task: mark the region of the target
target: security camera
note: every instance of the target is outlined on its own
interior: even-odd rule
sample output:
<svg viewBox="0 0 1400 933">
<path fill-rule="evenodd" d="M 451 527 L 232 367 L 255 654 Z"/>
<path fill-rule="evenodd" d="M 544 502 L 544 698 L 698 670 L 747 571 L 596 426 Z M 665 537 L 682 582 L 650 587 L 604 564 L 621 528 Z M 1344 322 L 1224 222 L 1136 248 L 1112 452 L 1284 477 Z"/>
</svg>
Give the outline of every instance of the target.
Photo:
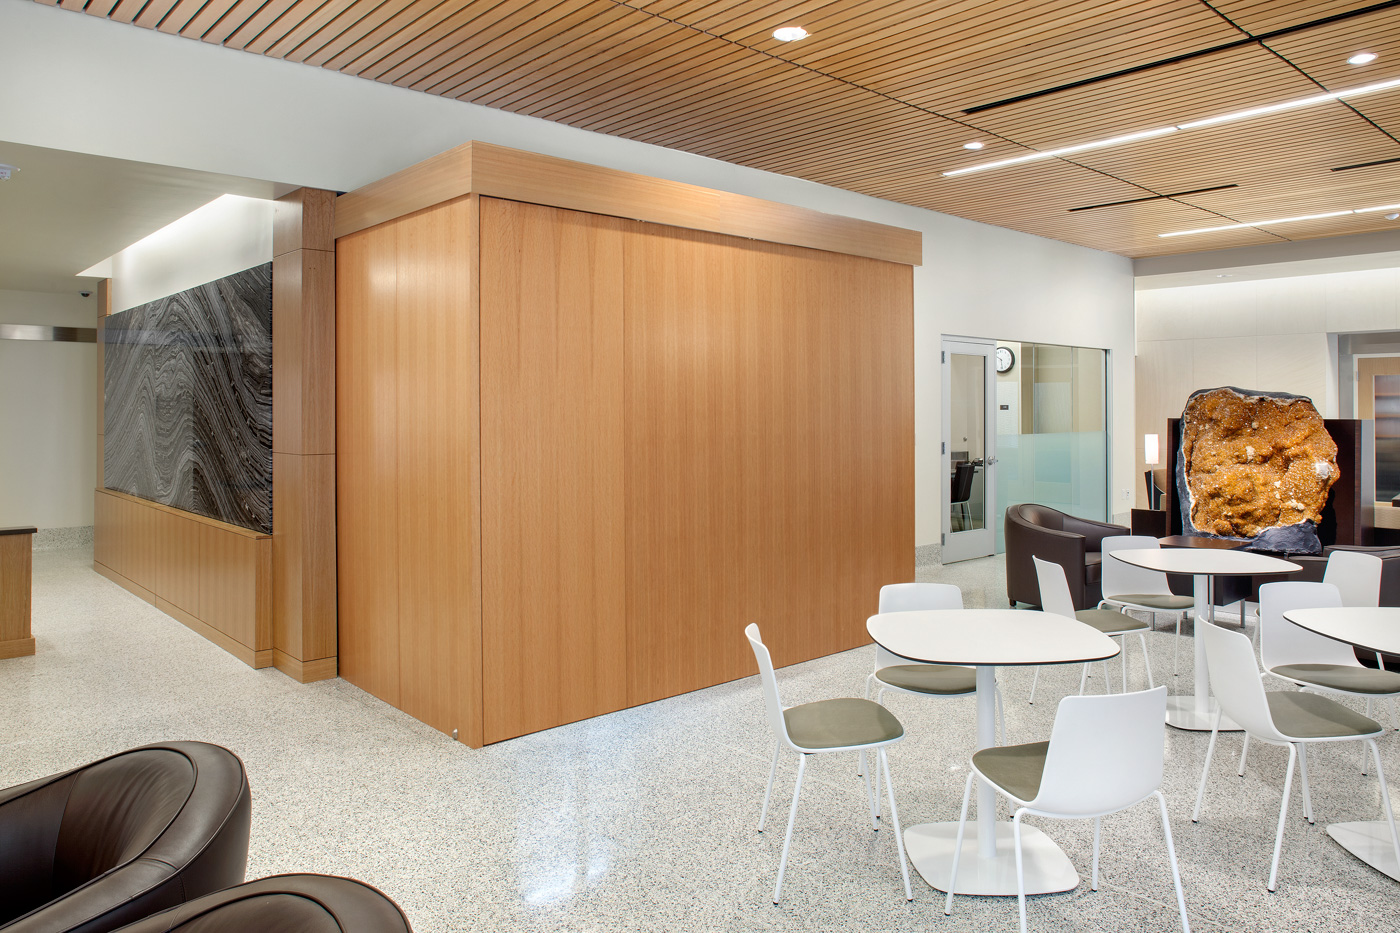
<svg viewBox="0 0 1400 933">
<path fill-rule="evenodd" d="M 80 296 L 84 298 L 91 297 L 92 292 L 84 290 L 80 292 Z"/>
</svg>

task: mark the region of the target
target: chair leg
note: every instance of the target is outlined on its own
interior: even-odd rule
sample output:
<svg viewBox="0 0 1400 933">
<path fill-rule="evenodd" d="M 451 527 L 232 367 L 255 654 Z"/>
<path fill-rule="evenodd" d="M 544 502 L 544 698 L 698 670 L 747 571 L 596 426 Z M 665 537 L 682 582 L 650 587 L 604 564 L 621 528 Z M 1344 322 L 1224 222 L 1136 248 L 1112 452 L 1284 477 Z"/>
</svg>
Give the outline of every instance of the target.
<svg viewBox="0 0 1400 933">
<path fill-rule="evenodd" d="M 866 752 L 861 750 L 858 754 L 858 776 L 863 776 L 866 772 L 867 765 Z"/>
<path fill-rule="evenodd" d="M 1269 892 L 1275 891 L 1277 886 L 1277 873 L 1285 827 L 1285 818 L 1291 790 L 1291 786 L 1297 757 L 1297 744 L 1289 743 L 1289 757 L 1276 835 L 1276 841 L 1268 887 Z"/>
<path fill-rule="evenodd" d="M 1127 679 L 1126 654 L 1126 637 L 1119 638 L 1120 648 L 1120 678 L 1121 688 L 1120 692 L 1125 694 L 1128 692 Z"/>
<path fill-rule="evenodd" d="M 1038 679 L 1040 671 L 1040 667 L 1036 666 L 1034 674 L 1032 688 L 1030 692 L 1028 703 L 1033 706 L 1036 688 L 1038 684 Z"/>
<path fill-rule="evenodd" d="M 863 777 L 866 792 L 868 800 L 870 818 L 873 831 L 878 831 L 879 828 L 875 794 L 879 790 L 872 791 L 872 781 L 868 771 Z M 878 771 L 877 773 L 877 785 L 878 783 Z"/>
<path fill-rule="evenodd" d="M 1172 871 L 1175 890 L 1183 929 L 1183 933 L 1190 933 L 1189 924 L 1174 846 L 1169 824 L 1167 809 L 1163 795 L 1159 790 L 1154 792 L 1158 800 L 1167 850 Z"/>
<path fill-rule="evenodd" d="M 961 852 L 963 844 L 970 796 L 976 773 L 970 771 L 965 786 L 959 822 L 959 827 L 954 850 L 948 889 L 945 901 L 945 915 L 950 915 L 954 895 Z"/>
<path fill-rule="evenodd" d="M 1374 757 L 1382 795 L 1382 803 L 1389 829 L 1397 861 L 1400 862 L 1400 833 L 1398 833 L 1393 813 L 1377 744 L 1374 739 L 1366 739 L 1365 743 L 1369 745 Z"/>
<path fill-rule="evenodd" d="M 774 892 L 773 901 L 775 905 L 779 902 L 782 885 L 800 796 L 800 792 L 805 771 L 807 754 L 800 754 L 799 764 L 785 840 L 780 861 L 780 865 Z"/>
<path fill-rule="evenodd" d="M 781 751 L 781 741 L 775 744 L 775 750 L 773 758 L 764 799 L 763 808 L 758 829 L 759 833 L 763 833 L 772 790 L 775 779 L 779 756 Z"/>
<path fill-rule="evenodd" d="M 1079 695 L 1083 697 L 1085 690 L 1086 682 L 1089 671 L 1089 663 L 1082 664 L 1081 682 L 1079 689 Z"/>
<path fill-rule="evenodd" d="M 1149 689 L 1155 688 L 1155 683 L 1151 667 L 1147 644 L 1145 638 L 1145 634 L 1139 632 L 1139 638 L 1141 647 L 1148 681 Z"/>
<path fill-rule="evenodd" d="M 1239 777 L 1244 777 L 1245 767 L 1250 738 L 1248 733 L 1245 733 L 1242 745 L 1242 750 L 1239 764 L 1238 773 Z"/>
<path fill-rule="evenodd" d="M 994 696 L 997 710 L 1000 733 L 998 744 L 1004 745 L 1007 744 L 1004 706 L 1001 691 L 999 685 L 994 685 Z"/>
<path fill-rule="evenodd" d="M 1193 823 L 1198 822 L 1202 805 L 1204 792 L 1209 771 L 1217 741 L 1221 714 L 1217 713 L 1217 720 L 1212 732 L 1203 769 L 1201 780 L 1198 790 L 1198 794 L 1191 818 Z"/>
<path fill-rule="evenodd" d="M 1310 824 L 1315 824 L 1311 805 L 1307 763 L 1307 748 L 1306 744 L 1300 744 L 1298 750 L 1300 776 L 1302 787 L 1304 819 Z M 1363 747 L 1363 755 L 1365 750 Z"/>
<path fill-rule="evenodd" d="M 1360 771 L 1364 777 L 1367 773 L 1367 757 L 1364 745 L 1362 749 Z M 1372 706 L 1373 702 L 1372 698 L 1368 697 L 1366 703 L 1365 714 L 1368 718 L 1372 716 Z"/>
<path fill-rule="evenodd" d="M 1026 902 L 1025 893 L 1021 823 L 1022 809 L 1018 809 L 1013 818 L 1013 829 L 1017 883 L 1018 905 L 1021 933 L 1027 933 L 1027 924 L 1025 902 Z"/>
<path fill-rule="evenodd" d="M 1094 843 L 1092 865 L 1091 888 L 1094 891 L 1098 891 L 1100 841 L 1101 831 L 1101 816 L 1094 818 Z"/>
<path fill-rule="evenodd" d="M 878 753 L 879 760 L 884 777 L 890 811 L 891 819 L 894 826 L 894 833 L 897 843 L 897 850 L 907 902 L 913 900 L 908 871 L 906 854 L 902 837 L 902 829 L 898 817 L 892 781 L 889 774 L 886 748 L 881 748 Z"/>
</svg>

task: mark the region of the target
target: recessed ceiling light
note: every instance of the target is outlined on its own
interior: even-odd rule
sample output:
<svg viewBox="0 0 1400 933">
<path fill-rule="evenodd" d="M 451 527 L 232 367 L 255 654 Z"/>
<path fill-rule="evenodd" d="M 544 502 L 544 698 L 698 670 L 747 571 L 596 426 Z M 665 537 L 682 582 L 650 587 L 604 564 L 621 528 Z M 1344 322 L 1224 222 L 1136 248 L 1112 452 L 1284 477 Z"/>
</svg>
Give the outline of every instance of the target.
<svg viewBox="0 0 1400 933">
<path fill-rule="evenodd" d="M 799 26 L 789 26 L 776 29 L 772 34 L 775 39 L 784 42 L 789 42 L 801 40 L 809 36 L 808 31 Z"/>
<path fill-rule="evenodd" d="M 1223 279 L 1228 278 L 1234 277 L 1233 274 L 1217 274 L 1215 277 Z"/>
<path fill-rule="evenodd" d="M 1386 220 L 1390 221 L 1394 221 L 1400 219 L 1400 213 L 1394 212 L 1383 215 Z"/>
<path fill-rule="evenodd" d="M 1363 52 L 1353 55 L 1348 59 L 1348 63 L 1355 65 L 1365 65 L 1377 59 L 1377 54 L 1369 52 Z"/>
<path fill-rule="evenodd" d="M 963 144 L 963 148 L 969 150 L 979 150 L 983 148 L 985 144 L 979 141 L 974 141 Z"/>
</svg>

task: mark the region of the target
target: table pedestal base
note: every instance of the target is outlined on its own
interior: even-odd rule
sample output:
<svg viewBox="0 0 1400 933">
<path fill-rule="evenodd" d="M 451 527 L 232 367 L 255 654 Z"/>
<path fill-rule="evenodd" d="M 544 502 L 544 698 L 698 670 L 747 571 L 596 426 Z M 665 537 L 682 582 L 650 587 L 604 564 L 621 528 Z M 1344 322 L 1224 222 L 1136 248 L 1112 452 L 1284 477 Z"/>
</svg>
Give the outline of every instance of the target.
<svg viewBox="0 0 1400 933">
<path fill-rule="evenodd" d="M 1166 722 L 1175 728 L 1190 731 L 1210 731 L 1214 728 L 1219 707 L 1214 698 L 1209 699 L 1205 712 L 1199 710 L 1196 697 L 1189 695 L 1167 697 L 1167 705 Z M 1243 731 L 1229 716 L 1221 718 L 1220 731 Z"/>
<path fill-rule="evenodd" d="M 1388 823 L 1384 821 L 1362 821 L 1328 825 L 1327 833 L 1345 849 L 1362 861 L 1393 879 L 1400 881 L 1400 863 L 1397 858 Z"/>
<path fill-rule="evenodd" d="M 969 820 L 964 836 L 962 855 L 959 862 L 956 894 L 992 896 L 1016 896 L 1017 888 L 1013 825 L 1009 822 L 998 822 L 995 826 L 997 857 L 983 860 L 978 854 L 977 823 Z M 1058 845 L 1039 829 L 1022 823 L 1021 828 L 1025 890 L 1028 895 L 1069 891 L 1077 887 L 1080 880 L 1076 870 Z M 946 892 L 950 883 L 953 853 L 957 836 L 958 822 L 918 824 L 905 830 L 904 837 L 909 859 L 927 883 L 936 889 Z"/>
</svg>

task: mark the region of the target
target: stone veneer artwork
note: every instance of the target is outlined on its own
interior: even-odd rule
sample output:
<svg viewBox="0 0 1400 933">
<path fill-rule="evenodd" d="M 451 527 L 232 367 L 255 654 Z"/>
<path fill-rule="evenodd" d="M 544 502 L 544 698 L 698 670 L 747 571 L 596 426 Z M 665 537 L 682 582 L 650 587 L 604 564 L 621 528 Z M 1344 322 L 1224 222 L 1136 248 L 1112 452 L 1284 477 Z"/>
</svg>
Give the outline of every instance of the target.
<svg viewBox="0 0 1400 933">
<path fill-rule="evenodd" d="M 1297 395 L 1224 387 L 1194 392 L 1189 398 L 1181 419 L 1181 445 L 1175 472 L 1185 533 L 1250 540 L 1244 549 L 1293 554 L 1318 554 L 1322 550 L 1316 531 L 1331 488 L 1339 476 L 1336 445 L 1310 399 Z"/>
<path fill-rule="evenodd" d="M 104 345 L 104 486 L 266 534 L 272 531 L 272 265 L 267 263 L 108 317 Z"/>
</svg>

